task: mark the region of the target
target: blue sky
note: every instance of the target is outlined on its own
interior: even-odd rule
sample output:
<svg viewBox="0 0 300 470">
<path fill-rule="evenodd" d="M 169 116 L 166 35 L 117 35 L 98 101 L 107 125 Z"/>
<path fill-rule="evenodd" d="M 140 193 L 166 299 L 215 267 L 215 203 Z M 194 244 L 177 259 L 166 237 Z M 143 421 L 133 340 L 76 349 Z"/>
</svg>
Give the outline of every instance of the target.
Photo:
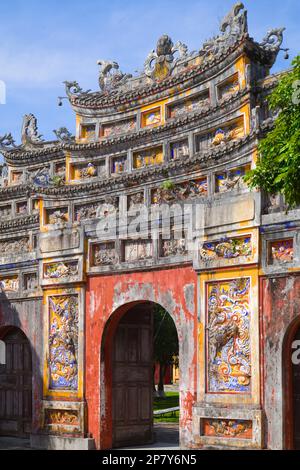
<svg viewBox="0 0 300 470">
<path fill-rule="evenodd" d="M 66 100 L 61 108 L 57 106 L 57 96 L 64 95 L 64 88 L 62 84 L 63 80 L 77 80 L 82 87 L 98 90 L 98 67 L 96 63 L 98 59 L 110 59 L 118 61 L 123 72 L 132 72 L 142 69 L 144 61 L 149 51 L 155 47 L 158 37 L 164 33 L 170 34 L 174 42 L 180 40 L 187 44 L 190 50 L 199 49 L 205 40 L 218 33 L 219 22 L 235 2 L 235 0 L 128 0 L 9 0 L 3 0 L 1 4 L 0 13 L 1 17 L 0 28 L 1 33 L 0 52 L 0 79 L 5 81 L 7 88 L 6 105 L 0 105 L 0 136 L 10 131 L 19 142 L 22 117 L 25 113 L 33 113 L 38 117 L 39 129 L 46 139 L 54 139 L 52 130 L 65 125 L 73 132 L 75 128 L 75 118 Z M 255 40 L 260 41 L 268 29 L 274 27 L 286 26 L 285 38 L 283 46 L 290 48 L 290 60 L 299 52 L 299 30 L 300 4 L 299 0 L 246 0 L 245 5 L 248 11 L 249 33 Z M 284 61 L 282 52 L 273 70 L 277 71 L 289 66 L 291 61 Z"/>
</svg>

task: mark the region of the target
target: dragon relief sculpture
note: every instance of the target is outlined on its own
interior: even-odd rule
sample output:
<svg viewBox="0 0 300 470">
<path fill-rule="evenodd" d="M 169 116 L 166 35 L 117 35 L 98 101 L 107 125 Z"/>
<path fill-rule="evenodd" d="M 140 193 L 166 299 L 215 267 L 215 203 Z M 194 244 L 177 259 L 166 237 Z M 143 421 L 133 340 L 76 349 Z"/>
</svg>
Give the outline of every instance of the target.
<svg viewBox="0 0 300 470">
<path fill-rule="evenodd" d="M 102 92 L 108 92 L 115 88 L 117 88 L 125 84 L 132 76 L 131 74 L 124 74 L 120 69 L 118 63 L 114 61 L 102 60 L 98 60 L 96 64 L 100 65 L 99 80 L 99 86 Z"/>
<path fill-rule="evenodd" d="M 187 53 L 188 49 L 187 46 L 179 41 L 174 45 L 171 38 L 165 34 L 159 38 L 157 43 L 156 50 L 152 50 L 148 55 L 144 64 L 144 71 L 147 76 L 153 79 L 158 80 L 162 80 L 168 77 L 172 72 L 179 60 L 183 58 L 187 57 Z M 179 58 L 175 59 L 174 55 L 178 52 Z"/>
</svg>

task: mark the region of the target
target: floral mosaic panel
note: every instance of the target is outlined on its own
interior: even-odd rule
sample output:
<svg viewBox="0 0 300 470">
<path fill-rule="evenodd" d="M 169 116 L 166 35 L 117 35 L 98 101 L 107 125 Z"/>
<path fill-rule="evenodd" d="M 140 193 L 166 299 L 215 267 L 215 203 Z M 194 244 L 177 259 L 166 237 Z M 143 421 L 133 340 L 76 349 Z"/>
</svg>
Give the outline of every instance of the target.
<svg viewBox="0 0 300 470">
<path fill-rule="evenodd" d="M 246 237 L 228 238 L 224 238 L 218 241 L 206 242 L 203 243 L 200 249 L 200 257 L 205 261 L 211 261 L 220 258 L 230 259 L 233 258 L 237 258 L 241 256 L 251 256 L 252 250 L 251 236 L 244 236 Z"/>
<path fill-rule="evenodd" d="M 251 365 L 250 342 L 250 278 L 239 278 L 237 279 L 208 283 L 207 288 L 207 320 L 208 326 L 206 335 L 207 353 L 207 384 L 208 392 L 225 392 L 238 393 L 243 392 L 248 394 L 251 390 Z"/>
<path fill-rule="evenodd" d="M 58 295 L 49 297 L 49 390 L 77 390 L 78 386 L 78 295 Z"/>
</svg>

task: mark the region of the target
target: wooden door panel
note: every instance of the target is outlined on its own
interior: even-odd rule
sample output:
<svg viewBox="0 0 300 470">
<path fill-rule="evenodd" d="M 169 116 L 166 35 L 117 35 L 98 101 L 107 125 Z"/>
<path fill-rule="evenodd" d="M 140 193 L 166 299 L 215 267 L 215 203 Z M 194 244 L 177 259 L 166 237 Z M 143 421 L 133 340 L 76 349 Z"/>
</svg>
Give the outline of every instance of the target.
<svg viewBox="0 0 300 470">
<path fill-rule="evenodd" d="M 134 308 L 125 315 L 120 322 L 115 333 L 112 364 L 113 378 L 113 447 L 127 446 L 152 442 L 153 437 L 152 386 L 153 325 L 152 313 L 147 305 Z"/>
<path fill-rule="evenodd" d="M 6 364 L 1 366 L 0 371 L 0 435 L 5 435 L 23 437 L 27 436 L 31 431 L 32 409 L 32 381 L 31 358 L 31 352 L 29 342 L 22 332 L 14 330 L 6 335 L 3 339 L 6 349 Z"/>
</svg>

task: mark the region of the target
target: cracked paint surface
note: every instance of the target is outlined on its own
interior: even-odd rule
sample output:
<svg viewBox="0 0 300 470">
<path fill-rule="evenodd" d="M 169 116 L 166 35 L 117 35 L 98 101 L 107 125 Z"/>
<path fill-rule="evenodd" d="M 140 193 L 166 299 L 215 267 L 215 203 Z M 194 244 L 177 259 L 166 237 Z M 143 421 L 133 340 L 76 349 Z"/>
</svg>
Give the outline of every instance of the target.
<svg viewBox="0 0 300 470">
<path fill-rule="evenodd" d="M 93 277 L 89 279 L 86 298 L 86 396 L 88 411 L 88 431 L 95 439 L 97 448 L 108 448 L 111 444 L 112 423 L 111 418 L 111 397 L 109 392 L 111 383 L 111 379 L 106 372 L 109 350 L 108 345 L 112 343 L 112 337 L 119 320 L 126 311 L 137 302 L 149 301 L 157 303 L 166 309 L 173 319 L 178 332 L 180 352 L 180 395 L 181 413 L 180 417 L 181 439 L 181 445 L 188 448 L 192 441 L 192 406 L 196 399 L 197 321 L 196 294 L 197 276 L 191 267 L 182 267 L 156 271 Z"/>
</svg>

